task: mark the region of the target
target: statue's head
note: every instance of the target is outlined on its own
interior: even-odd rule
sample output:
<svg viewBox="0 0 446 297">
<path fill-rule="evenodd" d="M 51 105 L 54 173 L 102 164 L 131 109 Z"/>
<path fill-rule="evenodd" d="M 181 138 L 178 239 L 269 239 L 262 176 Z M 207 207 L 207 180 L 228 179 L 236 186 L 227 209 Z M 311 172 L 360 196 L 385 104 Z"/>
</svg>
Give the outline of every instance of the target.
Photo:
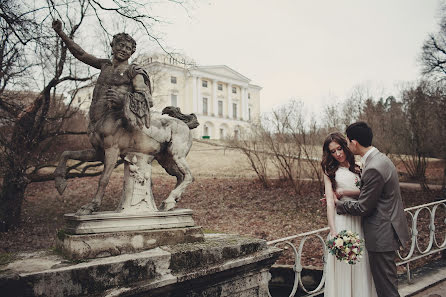
<svg viewBox="0 0 446 297">
<path fill-rule="evenodd" d="M 129 34 L 125 33 L 119 33 L 115 35 L 114 34 L 111 44 L 113 54 L 116 58 L 116 52 L 118 47 L 121 48 L 130 48 L 129 54 L 130 54 L 128 58 L 130 57 L 130 55 L 134 53 L 136 49 L 136 42 Z"/>
</svg>

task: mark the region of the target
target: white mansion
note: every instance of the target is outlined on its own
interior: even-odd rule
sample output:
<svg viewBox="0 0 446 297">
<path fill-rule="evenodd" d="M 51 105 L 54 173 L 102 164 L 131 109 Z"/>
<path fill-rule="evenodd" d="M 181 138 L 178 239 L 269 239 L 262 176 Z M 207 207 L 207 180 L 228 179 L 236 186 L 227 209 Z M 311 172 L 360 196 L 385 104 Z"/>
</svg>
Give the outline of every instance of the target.
<svg viewBox="0 0 446 297">
<path fill-rule="evenodd" d="M 148 57 L 140 57 L 137 62 L 145 68 L 149 74 L 152 86 L 153 109 L 160 111 L 167 106 L 177 106 L 186 114 L 193 113 L 197 115 L 200 126 L 193 130 L 194 138 L 202 138 L 221 139 L 227 136 L 237 135 L 244 129 L 249 128 L 250 122 L 259 118 L 260 112 L 260 93 L 261 87 L 251 84 L 249 79 L 236 71 L 224 65 L 212 66 L 194 66 L 188 67 L 167 55 L 155 55 Z M 84 109 L 88 109 L 93 87 L 88 87 L 78 91 L 74 101 Z"/>
</svg>

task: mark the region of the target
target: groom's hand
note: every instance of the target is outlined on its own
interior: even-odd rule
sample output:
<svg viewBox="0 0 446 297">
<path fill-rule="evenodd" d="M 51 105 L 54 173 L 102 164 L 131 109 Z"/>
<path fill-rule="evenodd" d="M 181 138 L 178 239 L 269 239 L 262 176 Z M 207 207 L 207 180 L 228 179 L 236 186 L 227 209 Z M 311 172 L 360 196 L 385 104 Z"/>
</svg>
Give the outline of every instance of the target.
<svg viewBox="0 0 446 297">
<path fill-rule="evenodd" d="M 336 210 L 337 214 L 342 215 L 342 214 L 346 214 L 346 212 L 343 205 L 345 203 L 342 201 L 337 199 L 335 200 Z"/>
</svg>

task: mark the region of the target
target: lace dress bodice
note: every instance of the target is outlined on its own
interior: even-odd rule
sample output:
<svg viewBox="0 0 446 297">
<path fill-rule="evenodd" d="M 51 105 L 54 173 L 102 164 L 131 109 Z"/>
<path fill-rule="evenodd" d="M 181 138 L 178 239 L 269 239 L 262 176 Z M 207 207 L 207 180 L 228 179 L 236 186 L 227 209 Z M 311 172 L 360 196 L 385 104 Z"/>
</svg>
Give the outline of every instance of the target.
<svg viewBox="0 0 446 297">
<path fill-rule="evenodd" d="M 335 176 L 336 184 L 337 188 L 341 188 L 349 190 L 359 190 L 359 186 L 360 178 L 358 174 L 351 172 L 348 168 L 344 167 L 339 167 L 337 171 Z M 349 197 L 344 196 L 342 199 L 349 200 L 356 200 L 356 199 Z"/>
</svg>

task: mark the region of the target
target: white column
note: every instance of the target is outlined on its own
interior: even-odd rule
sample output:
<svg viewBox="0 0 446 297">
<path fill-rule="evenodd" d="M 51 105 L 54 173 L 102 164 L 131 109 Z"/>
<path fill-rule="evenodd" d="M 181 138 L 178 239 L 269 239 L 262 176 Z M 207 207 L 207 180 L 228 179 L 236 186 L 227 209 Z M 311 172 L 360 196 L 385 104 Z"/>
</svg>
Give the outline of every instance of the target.
<svg viewBox="0 0 446 297">
<path fill-rule="evenodd" d="M 197 107 L 197 77 L 192 77 L 192 87 L 193 91 L 192 98 L 192 108 L 191 113 L 197 113 L 198 110 L 196 109 Z"/>
<path fill-rule="evenodd" d="M 241 116 L 242 120 L 248 121 L 247 110 L 247 89 L 244 87 L 242 87 L 241 90 L 241 107 L 240 105 Z"/>
<path fill-rule="evenodd" d="M 201 93 L 202 82 L 201 77 L 197 77 L 197 104 L 196 108 L 197 110 L 197 114 L 202 114 L 203 112 L 203 108 L 202 110 L 203 103 Z"/>
<path fill-rule="evenodd" d="M 249 118 L 249 103 L 250 101 L 248 97 L 249 89 L 250 88 L 246 88 L 245 97 L 245 111 L 246 119 L 248 122 Z"/>
<path fill-rule="evenodd" d="M 181 97 L 178 97 L 178 105 L 184 113 L 189 111 L 186 109 L 186 102 L 188 102 L 190 87 L 189 83 L 188 82 L 188 77 L 186 76 L 184 76 L 185 82 L 184 80 L 184 85 L 183 89 L 184 91 L 182 96 Z M 181 91 L 178 93 L 181 94 Z"/>
<path fill-rule="evenodd" d="M 228 83 L 227 97 L 228 111 L 228 116 L 231 120 L 233 118 L 232 100 L 232 84 L 230 83 Z"/>
<path fill-rule="evenodd" d="M 215 117 L 218 117 L 218 107 L 217 90 L 217 80 L 214 79 L 213 82 L 212 100 L 213 104 L 213 112 Z"/>
</svg>

